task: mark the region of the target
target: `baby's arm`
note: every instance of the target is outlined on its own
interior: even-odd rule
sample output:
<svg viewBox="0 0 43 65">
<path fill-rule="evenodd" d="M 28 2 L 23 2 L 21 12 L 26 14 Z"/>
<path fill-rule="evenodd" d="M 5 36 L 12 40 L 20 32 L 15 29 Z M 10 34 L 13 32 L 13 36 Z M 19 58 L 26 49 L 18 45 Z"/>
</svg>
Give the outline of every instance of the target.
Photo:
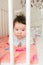
<svg viewBox="0 0 43 65">
<path fill-rule="evenodd" d="M 36 35 L 32 38 L 31 36 L 30 43 L 31 44 L 33 44 L 37 42 L 37 35 Z"/>
</svg>

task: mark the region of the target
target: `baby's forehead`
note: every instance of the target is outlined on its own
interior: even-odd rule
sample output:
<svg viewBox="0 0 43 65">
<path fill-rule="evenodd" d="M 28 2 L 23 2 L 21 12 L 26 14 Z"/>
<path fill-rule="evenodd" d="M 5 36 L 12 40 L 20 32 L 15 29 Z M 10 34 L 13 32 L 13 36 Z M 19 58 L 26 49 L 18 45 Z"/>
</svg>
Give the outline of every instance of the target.
<svg viewBox="0 0 43 65">
<path fill-rule="evenodd" d="M 26 25 L 19 23 L 21 24 L 15 24 L 14 28 L 23 29 L 27 28 L 26 27 Z"/>
</svg>

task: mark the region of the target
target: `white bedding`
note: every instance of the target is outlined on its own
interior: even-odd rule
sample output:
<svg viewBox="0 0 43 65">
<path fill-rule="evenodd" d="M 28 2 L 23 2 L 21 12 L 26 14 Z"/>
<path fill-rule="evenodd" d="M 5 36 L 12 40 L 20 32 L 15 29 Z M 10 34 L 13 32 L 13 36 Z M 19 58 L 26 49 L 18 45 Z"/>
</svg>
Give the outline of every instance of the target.
<svg viewBox="0 0 43 65">
<path fill-rule="evenodd" d="M 10 63 L 0 63 L 0 65 L 10 65 Z M 26 63 L 17 63 L 19 64 L 15 64 L 18 65 L 26 65 Z"/>
</svg>

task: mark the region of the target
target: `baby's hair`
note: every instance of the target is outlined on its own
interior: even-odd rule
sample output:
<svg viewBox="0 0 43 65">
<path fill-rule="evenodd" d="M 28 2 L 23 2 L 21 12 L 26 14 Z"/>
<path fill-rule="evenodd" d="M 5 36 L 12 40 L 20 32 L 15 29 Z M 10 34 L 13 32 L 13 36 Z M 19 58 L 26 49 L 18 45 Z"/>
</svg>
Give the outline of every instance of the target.
<svg viewBox="0 0 43 65">
<path fill-rule="evenodd" d="M 26 25 L 26 19 L 24 15 L 23 14 L 21 15 L 16 16 L 16 17 L 13 22 L 13 29 L 14 27 L 16 22 L 22 23 L 22 24 Z"/>
</svg>

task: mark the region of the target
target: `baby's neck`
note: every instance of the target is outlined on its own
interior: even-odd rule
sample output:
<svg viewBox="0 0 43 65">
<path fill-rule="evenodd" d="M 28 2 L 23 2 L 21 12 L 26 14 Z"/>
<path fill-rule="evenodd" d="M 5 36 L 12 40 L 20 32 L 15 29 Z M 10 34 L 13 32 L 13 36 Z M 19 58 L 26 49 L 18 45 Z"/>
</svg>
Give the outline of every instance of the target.
<svg viewBox="0 0 43 65">
<path fill-rule="evenodd" d="M 20 41 L 21 40 L 26 38 L 26 37 L 19 39 L 14 35 L 14 37 Z"/>
</svg>

